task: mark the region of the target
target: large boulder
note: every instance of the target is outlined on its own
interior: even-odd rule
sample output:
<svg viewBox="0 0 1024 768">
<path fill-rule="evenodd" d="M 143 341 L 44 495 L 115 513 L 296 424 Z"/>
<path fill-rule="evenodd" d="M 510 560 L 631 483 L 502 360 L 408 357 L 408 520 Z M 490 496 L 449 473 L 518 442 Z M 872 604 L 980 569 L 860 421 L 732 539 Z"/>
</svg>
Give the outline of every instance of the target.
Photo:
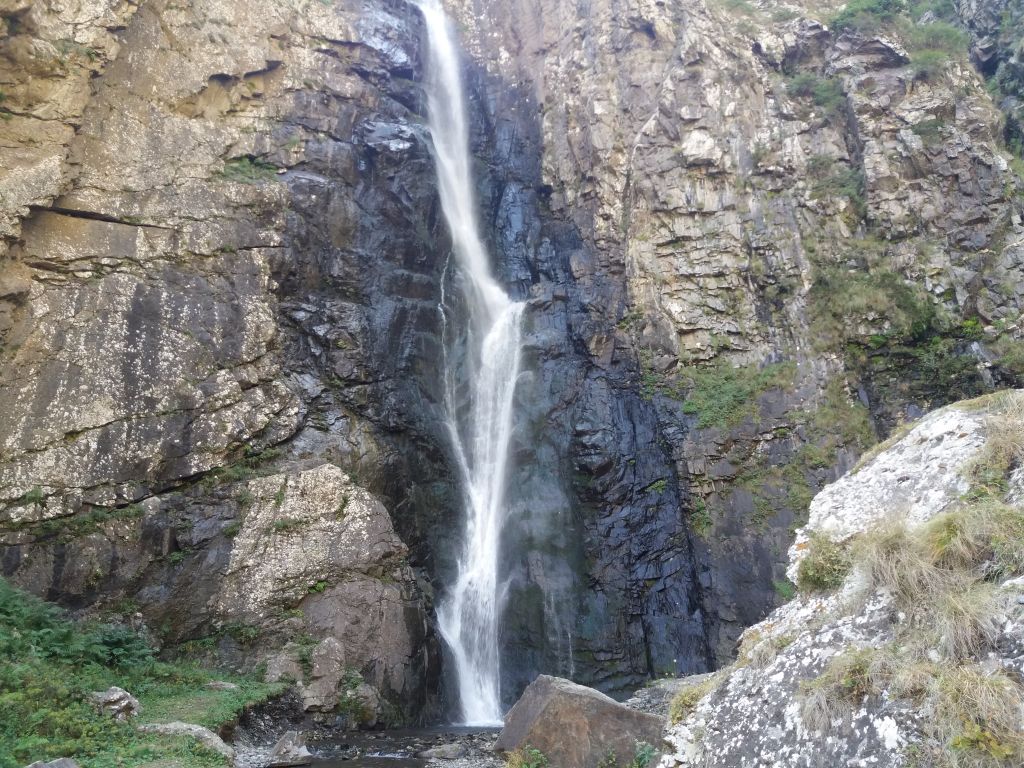
<svg viewBox="0 0 1024 768">
<path fill-rule="evenodd" d="M 620 765 L 626 765 L 634 758 L 638 743 L 645 742 L 657 748 L 661 745 L 664 721 L 657 716 L 632 710 L 597 691 L 561 678 L 540 675 L 530 684 L 506 717 L 505 725 L 494 747 L 496 751 L 509 751 L 530 747 L 542 751 L 552 766 L 559 768 L 595 768 L 613 752 Z"/>
</svg>

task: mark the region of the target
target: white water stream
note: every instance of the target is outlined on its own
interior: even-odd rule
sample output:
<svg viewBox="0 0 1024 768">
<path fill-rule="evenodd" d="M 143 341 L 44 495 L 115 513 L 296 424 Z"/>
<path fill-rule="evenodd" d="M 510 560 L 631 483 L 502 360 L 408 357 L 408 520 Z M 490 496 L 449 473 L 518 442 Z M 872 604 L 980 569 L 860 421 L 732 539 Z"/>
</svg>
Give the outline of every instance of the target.
<svg viewBox="0 0 1024 768">
<path fill-rule="evenodd" d="M 468 318 L 465 355 L 459 366 L 446 350 L 444 370 L 447 421 L 461 475 L 466 515 L 465 537 L 459 560 L 457 578 L 437 610 L 440 630 L 451 650 L 457 676 L 463 722 L 469 725 L 500 725 L 503 717 L 500 695 L 500 663 L 498 628 L 502 604 L 499 570 L 500 540 L 506 511 L 505 496 L 511 434 L 513 396 L 520 365 L 522 303 L 512 301 L 493 276 L 478 226 L 469 147 L 467 118 L 457 49 L 450 24 L 438 0 L 420 0 L 428 35 L 428 111 L 441 204 L 450 231 Z"/>
</svg>

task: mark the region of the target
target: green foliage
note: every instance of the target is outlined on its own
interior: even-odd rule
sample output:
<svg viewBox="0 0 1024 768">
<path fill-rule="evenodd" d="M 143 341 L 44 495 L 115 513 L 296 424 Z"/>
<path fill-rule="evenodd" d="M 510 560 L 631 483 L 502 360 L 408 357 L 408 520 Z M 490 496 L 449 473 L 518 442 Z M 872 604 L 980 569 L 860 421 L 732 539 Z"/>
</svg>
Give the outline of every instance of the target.
<svg viewBox="0 0 1024 768">
<path fill-rule="evenodd" d="M 306 521 L 298 518 L 282 518 L 274 521 L 269 529 L 275 533 L 285 533 L 296 530 L 306 525 Z"/>
<path fill-rule="evenodd" d="M 143 640 L 127 627 L 115 624 L 76 625 L 64 619 L 59 608 L 13 588 L 0 578 L 0 656 L 9 658 L 30 657 L 45 660 L 60 659 L 63 663 L 131 668 L 152 662 L 152 652 Z"/>
<path fill-rule="evenodd" d="M 649 768 L 657 753 L 656 749 L 650 744 L 646 742 L 640 742 L 638 741 L 635 746 L 634 756 L 629 764 L 628 768 Z"/>
<path fill-rule="evenodd" d="M 506 758 L 506 768 L 548 768 L 549 762 L 543 752 L 527 744 L 520 748 L 507 753 Z"/>
<path fill-rule="evenodd" d="M 251 156 L 227 160 L 220 175 L 226 180 L 241 183 L 253 184 L 275 180 L 277 176 L 277 167 L 269 163 Z"/>
<path fill-rule="evenodd" d="M 666 490 L 667 486 L 667 481 L 664 479 L 659 479 L 648 486 L 647 490 L 656 493 L 662 493 Z"/>
<path fill-rule="evenodd" d="M 39 486 L 35 486 L 15 501 L 15 504 L 20 505 L 38 505 L 42 503 L 46 497 Z"/>
<path fill-rule="evenodd" d="M 322 580 L 318 580 L 318 581 L 308 587 L 307 592 L 311 594 L 316 594 L 323 593 L 326 589 L 328 585 L 326 581 Z"/>
<path fill-rule="evenodd" d="M 773 586 L 777 595 L 784 601 L 788 602 L 794 598 L 796 594 L 796 586 L 787 580 L 773 580 Z"/>
<path fill-rule="evenodd" d="M 863 172 L 859 169 L 847 167 L 839 164 L 829 157 L 820 155 L 811 158 L 808 164 L 808 172 L 812 179 L 811 194 L 813 198 L 847 198 L 852 205 L 854 216 L 858 221 L 866 215 L 866 209 Z"/>
<path fill-rule="evenodd" d="M 681 406 L 684 413 L 697 416 L 698 428 L 717 427 L 734 427 L 756 414 L 756 397 L 771 389 L 781 389 L 791 386 L 795 375 L 795 363 L 772 364 L 762 368 L 755 366 L 734 367 L 727 364 L 720 363 L 709 367 L 690 369 L 685 375 L 690 385 L 690 394 Z"/>
<path fill-rule="evenodd" d="M 690 526 L 694 533 L 703 538 L 707 537 L 713 527 L 713 521 L 704 498 L 694 497 L 690 514 Z"/>
<path fill-rule="evenodd" d="M 799 72 L 787 78 L 787 91 L 796 98 L 811 99 L 816 106 L 820 107 L 829 115 L 838 115 L 845 106 L 846 99 L 841 80 L 833 77 L 823 77 L 811 72 Z"/>
<path fill-rule="evenodd" d="M 909 285 L 897 274 L 885 268 L 865 271 L 823 267 L 818 270 L 809 295 L 813 328 L 818 338 L 833 345 L 840 345 L 847 341 L 859 340 L 859 324 L 865 321 L 884 323 L 886 329 L 881 339 L 884 343 L 891 339 L 910 340 L 922 337 L 938 325 L 937 310 L 922 287 Z"/>
<path fill-rule="evenodd" d="M 886 25 L 895 21 L 907 8 L 905 0 L 850 0 L 830 22 L 830 26 L 838 31 L 854 31 L 866 34 L 878 32 Z"/>
<path fill-rule="evenodd" d="M 117 684 L 139 698 L 146 721 L 185 720 L 214 728 L 234 718 L 245 706 L 280 692 L 283 687 L 234 676 L 223 676 L 185 666 L 155 662 L 150 649 L 136 633 L 122 625 L 106 623 L 77 624 L 68 620 L 59 608 L 15 589 L 0 579 L 0 768 L 18 768 L 33 761 L 72 756 L 85 768 L 118 768 L 169 759 L 181 768 L 224 768 L 225 760 L 188 737 L 164 737 L 137 733 L 134 724 L 119 722 L 95 710 L 88 695 Z M 236 691 L 208 690 L 205 685 L 213 679 L 227 679 L 240 686 Z"/>
<path fill-rule="evenodd" d="M 797 569 L 797 587 L 800 591 L 809 593 L 814 592 L 835 590 L 842 585 L 851 567 L 849 555 L 844 547 L 819 534 L 813 534 L 805 545 L 805 554 Z"/>
</svg>

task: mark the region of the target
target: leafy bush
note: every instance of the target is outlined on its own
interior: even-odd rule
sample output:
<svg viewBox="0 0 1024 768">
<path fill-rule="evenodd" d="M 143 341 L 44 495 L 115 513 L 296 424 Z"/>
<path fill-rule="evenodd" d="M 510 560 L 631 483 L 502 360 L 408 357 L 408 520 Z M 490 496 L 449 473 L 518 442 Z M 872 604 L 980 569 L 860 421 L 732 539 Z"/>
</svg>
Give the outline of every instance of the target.
<svg viewBox="0 0 1024 768">
<path fill-rule="evenodd" d="M 787 82 L 787 89 L 791 95 L 798 98 L 811 99 L 815 105 L 820 107 L 829 114 L 838 114 L 845 105 L 846 99 L 841 82 L 838 78 L 822 77 L 812 72 L 801 72 L 790 77 Z"/>
</svg>

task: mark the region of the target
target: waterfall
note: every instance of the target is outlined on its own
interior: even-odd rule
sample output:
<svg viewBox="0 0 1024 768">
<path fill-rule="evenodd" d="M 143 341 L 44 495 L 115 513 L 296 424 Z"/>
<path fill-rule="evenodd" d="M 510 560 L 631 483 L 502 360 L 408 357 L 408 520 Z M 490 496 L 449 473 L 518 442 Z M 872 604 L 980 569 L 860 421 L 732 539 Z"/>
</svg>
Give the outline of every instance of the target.
<svg viewBox="0 0 1024 768">
<path fill-rule="evenodd" d="M 522 303 L 512 301 L 491 273 L 488 256 L 478 229 L 466 114 L 457 51 L 450 25 L 438 0 L 422 0 L 419 4 L 425 18 L 429 47 L 427 91 L 429 120 L 441 205 L 450 232 L 467 318 L 462 359 L 450 352 L 451 340 L 445 339 L 444 379 L 447 422 L 462 483 L 466 523 L 456 578 L 438 608 L 439 628 L 451 651 L 457 677 L 463 722 L 473 725 L 500 725 L 503 717 L 500 695 L 500 664 L 498 628 L 503 600 L 498 570 L 512 423 L 513 396 L 520 365 Z"/>
</svg>

